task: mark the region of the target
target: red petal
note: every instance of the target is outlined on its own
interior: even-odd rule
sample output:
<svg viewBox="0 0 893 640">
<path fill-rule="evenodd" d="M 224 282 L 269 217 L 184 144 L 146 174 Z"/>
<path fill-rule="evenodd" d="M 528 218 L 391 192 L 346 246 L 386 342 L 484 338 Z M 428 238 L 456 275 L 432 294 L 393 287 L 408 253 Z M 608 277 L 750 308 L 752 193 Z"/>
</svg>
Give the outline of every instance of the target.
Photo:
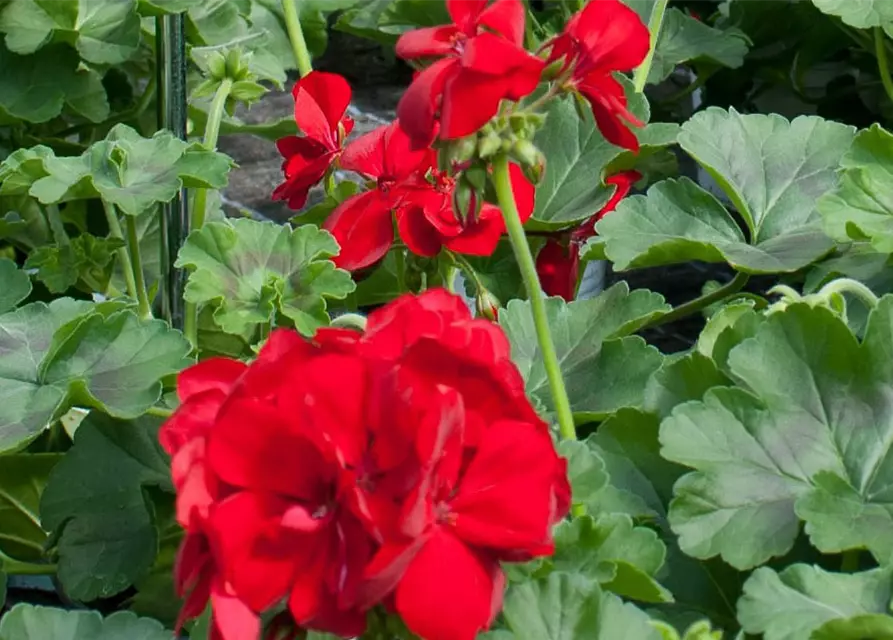
<svg viewBox="0 0 893 640">
<path fill-rule="evenodd" d="M 523 46 L 525 27 L 525 8 L 521 0 L 497 0 L 481 13 L 478 24 L 493 30 L 505 37 L 516 45 Z"/>
<path fill-rule="evenodd" d="M 403 182 L 418 172 L 425 172 L 436 158 L 436 153 L 427 148 L 416 148 L 413 141 L 402 127 L 399 120 L 391 124 L 385 135 L 385 157 L 384 162 L 385 174 L 389 179 L 399 182 Z"/>
<path fill-rule="evenodd" d="M 417 554 L 408 567 L 396 591 L 396 607 L 402 619 L 413 633 L 428 640 L 474 640 L 479 632 L 487 629 L 498 611 L 503 583 L 501 570 L 496 562 L 482 557 L 473 551 L 452 535 L 443 531 L 436 531 Z"/>
<path fill-rule="evenodd" d="M 227 358 L 216 357 L 204 360 L 180 372 L 177 378 L 177 392 L 181 402 L 185 402 L 193 395 L 211 390 L 216 390 L 227 393 L 247 367 L 243 362 Z"/>
<path fill-rule="evenodd" d="M 208 440 L 208 460 L 215 473 L 226 482 L 237 487 L 269 492 L 315 503 L 324 499 L 334 471 L 314 443 L 280 412 L 268 405 L 250 399 L 232 398 L 222 411 Z"/>
<path fill-rule="evenodd" d="M 218 497 L 218 482 L 208 468 L 206 461 L 206 443 L 204 438 L 196 438 L 182 447 L 172 459 L 171 470 L 173 481 L 177 491 L 176 510 L 177 521 L 187 530 L 193 530 L 207 518 L 209 510 Z"/>
<path fill-rule="evenodd" d="M 622 120 L 636 126 L 644 125 L 626 107 L 627 101 L 622 85 L 609 75 L 590 74 L 578 86 L 579 91 L 590 103 L 598 128 L 607 141 L 615 145 L 637 152 L 640 147 L 636 136 Z"/>
<path fill-rule="evenodd" d="M 536 268 L 544 293 L 548 296 L 560 296 L 570 303 L 575 297 L 579 272 L 579 248 L 575 245 L 565 246 L 556 240 L 550 239 L 539 252 L 536 259 Z"/>
<path fill-rule="evenodd" d="M 219 390 L 212 390 L 199 394 L 192 395 L 187 402 L 181 405 L 161 427 L 158 434 L 160 444 L 169 455 L 174 456 L 185 446 L 198 437 L 202 439 L 212 424 L 220 408 L 227 396 Z"/>
<path fill-rule="evenodd" d="M 551 542 L 551 529 L 556 520 L 557 504 L 556 470 L 559 464 L 559 459 L 547 430 L 542 425 L 511 421 L 501 421 L 491 425 L 485 432 L 476 453 L 460 482 L 456 497 L 449 503 L 454 519 L 453 530 L 466 542 L 481 547 L 511 551 L 527 550 L 533 553 L 542 552 Z"/>
<path fill-rule="evenodd" d="M 361 607 L 369 607 L 381 601 L 393 591 L 406 571 L 409 564 L 427 539 L 424 535 L 403 543 L 386 543 L 380 547 L 364 570 L 364 579 L 357 596 L 357 605 Z"/>
<path fill-rule="evenodd" d="M 488 203 L 483 205 L 475 220 L 468 220 L 462 232 L 457 236 L 448 240 L 445 244 L 449 250 L 462 254 L 480 256 L 490 256 L 494 252 L 505 229 L 504 223 L 500 209 Z"/>
<path fill-rule="evenodd" d="M 525 50 L 506 39 L 492 33 L 486 32 L 468 40 L 465 45 L 461 59 L 461 63 L 464 68 L 492 75 L 504 75 L 521 68 L 542 69 L 543 64 Z"/>
<path fill-rule="evenodd" d="M 608 213 L 613 211 L 622 199 L 627 196 L 634 183 L 641 179 L 642 175 L 636 171 L 630 170 L 613 175 L 605 180 L 605 184 L 615 186 L 615 190 L 609 200 L 600 210 L 573 232 L 572 239 L 576 242 L 581 243 L 596 235 L 595 228 L 595 223 Z"/>
<path fill-rule="evenodd" d="M 293 90 L 295 101 L 295 119 L 301 131 L 307 136 L 315 139 L 324 144 L 331 150 L 338 150 L 340 146 L 337 133 L 337 127 L 349 104 L 351 97 L 351 89 L 346 80 L 340 75 L 318 71 L 312 71 L 298 81 Z"/>
<path fill-rule="evenodd" d="M 441 114 L 441 127 L 440 136 L 444 139 L 454 139 L 464 137 L 477 131 L 498 113 L 500 103 L 507 91 L 507 80 L 462 68 L 447 80 L 444 87 Z"/>
<path fill-rule="evenodd" d="M 394 241 L 391 207 L 382 197 L 377 189 L 350 198 L 337 207 L 322 227 L 332 233 L 341 248 L 340 254 L 332 260 L 338 267 L 352 271 L 373 265 L 385 256 Z"/>
<path fill-rule="evenodd" d="M 400 236 L 410 251 L 417 255 L 428 257 L 434 257 L 439 253 L 443 245 L 443 238 L 437 230 L 428 220 L 422 206 L 412 205 L 401 207 L 397 213 L 397 225 Z"/>
<path fill-rule="evenodd" d="M 216 633 L 221 640 L 257 640 L 261 631 L 260 618 L 241 601 L 233 595 L 218 581 L 212 585 L 210 595 L 213 612 L 212 626 L 216 629 Z"/>
<path fill-rule="evenodd" d="M 470 36 L 475 34 L 476 31 L 478 18 L 489 0 L 446 0 L 446 7 L 451 18 L 459 30 Z"/>
<path fill-rule="evenodd" d="M 416 29 L 402 34 L 396 44 L 396 55 L 402 59 L 409 60 L 426 57 L 438 57 L 450 54 L 454 51 L 454 38 L 458 31 L 455 26 L 449 25 Z"/>
<path fill-rule="evenodd" d="M 360 136 L 346 146 L 340 158 L 340 165 L 343 169 L 356 172 L 371 178 L 376 179 L 384 175 L 385 171 L 384 167 L 385 153 L 384 143 L 385 135 L 391 125 L 384 125 Z"/>
<path fill-rule="evenodd" d="M 294 576 L 308 560 L 305 551 L 305 540 L 316 538 L 315 534 L 305 535 L 278 524 L 288 503 L 271 497 L 251 492 L 240 492 L 218 504 L 212 514 L 209 524 L 217 555 L 222 560 L 224 573 L 234 592 L 255 611 L 264 611 L 287 595 Z"/>
<path fill-rule="evenodd" d="M 650 35 L 648 29 L 642 22 L 637 13 L 619 0 L 600 0 L 593 2 L 589 2 L 568 26 L 567 31 L 585 48 L 584 59 L 580 64 L 580 73 L 622 71 L 631 71 L 641 63 L 647 55 L 650 45 Z"/>
<path fill-rule="evenodd" d="M 336 158 L 336 154 L 311 138 L 303 138 L 293 137 L 280 139 L 277 143 L 280 151 L 286 158 L 282 165 L 285 181 L 274 190 L 272 196 L 273 200 L 287 200 L 290 208 L 294 210 L 301 209 L 306 203 L 308 193 L 310 189 L 321 181 Z"/>
<path fill-rule="evenodd" d="M 509 166 L 509 173 L 513 192 L 520 219 L 524 224 L 531 216 L 535 207 L 535 185 L 526 178 L 520 166 L 512 162 Z"/>
<path fill-rule="evenodd" d="M 417 75 L 403 95 L 397 107 L 397 113 L 401 127 L 411 139 L 415 149 L 425 148 L 433 141 L 436 131 L 436 115 L 445 84 L 460 68 L 459 62 L 454 58 L 445 58 L 436 62 Z"/>
</svg>

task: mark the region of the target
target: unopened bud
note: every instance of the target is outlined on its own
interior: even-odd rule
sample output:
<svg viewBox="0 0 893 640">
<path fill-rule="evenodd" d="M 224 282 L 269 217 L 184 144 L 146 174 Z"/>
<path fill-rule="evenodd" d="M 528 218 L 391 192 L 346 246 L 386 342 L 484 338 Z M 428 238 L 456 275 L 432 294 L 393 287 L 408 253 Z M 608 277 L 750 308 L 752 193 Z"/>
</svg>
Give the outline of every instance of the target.
<svg viewBox="0 0 893 640">
<path fill-rule="evenodd" d="M 439 163 L 441 171 L 449 171 L 456 165 L 462 165 L 469 162 L 474 158 L 478 145 L 478 140 L 476 135 L 471 135 L 460 139 L 450 141 L 438 155 L 438 160 L 444 160 Z"/>
<path fill-rule="evenodd" d="M 559 59 L 546 66 L 541 76 L 542 80 L 547 82 L 556 79 L 562 72 L 566 63 L 563 59 Z"/>
<path fill-rule="evenodd" d="M 526 130 L 527 126 L 527 121 L 525 115 L 521 113 L 512 114 L 509 118 L 509 124 L 512 131 L 516 134 L 521 134 Z"/>
<path fill-rule="evenodd" d="M 516 140 L 512 146 L 510 151 L 511 157 L 523 166 L 535 165 L 541 161 L 541 154 L 538 148 L 529 140 Z"/>
<path fill-rule="evenodd" d="M 502 146 L 502 140 L 500 136 L 494 132 L 490 131 L 479 140 L 478 147 L 478 154 L 480 158 L 485 159 L 494 155 L 499 152 Z"/>
<path fill-rule="evenodd" d="M 475 300 L 477 313 L 478 317 L 483 317 L 494 322 L 498 321 L 499 305 L 499 301 L 492 293 L 487 290 L 480 290 Z"/>
<path fill-rule="evenodd" d="M 226 58 L 220 51 L 212 51 L 208 56 L 206 60 L 208 75 L 213 79 L 219 81 L 226 77 L 227 72 L 226 67 Z"/>
<path fill-rule="evenodd" d="M 237 47 L 226 52 L 226 77 L 235 80 L 241 80 L 246 78 L 249 73 L 247 65 L 247 59 L 251 54 L 245 54 Z"/>
<path fill-rule="evenodd" d="M 467 181 L 476 189 L 481 191 L 485 189 L 488 181 L 488 174 L 486 168 L 479 163 L 468 168 L 462 172 L 462 178 Z"/>
<path fill-rule="evenodd" d="M 454 187 L 452 195 L 452 205 L 455 213 L 459 219 L 463 224 L 470 219 L 475 220 L 482 203 L 482 199 L 477 189 L 461 174 Z"/>
</svg>

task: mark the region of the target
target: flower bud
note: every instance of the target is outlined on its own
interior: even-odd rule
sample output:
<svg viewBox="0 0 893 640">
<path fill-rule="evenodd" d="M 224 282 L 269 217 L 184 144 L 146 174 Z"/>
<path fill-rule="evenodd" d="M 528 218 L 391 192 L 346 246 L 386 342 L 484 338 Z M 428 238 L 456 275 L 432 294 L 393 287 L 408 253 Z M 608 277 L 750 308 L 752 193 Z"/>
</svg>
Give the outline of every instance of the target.
<svg viewBox="0 0 893 640">
<path fill-rule="evenodd" d="M 451 171 L 455 165 L 462 165 L 474 159 L 478 144 L 478 140 L 477 135 L 471 135 L 457 140 L 450 141 L 442 148 L 438 154 L 438 165 L 441 171 Z"/>
<path fill-rule="evenodd" d="M 486 168 L 479 163 L 468 168 L 462 172 L 462 177 L 466 180 L 476 189 L 481 191 L 485 189 L 488 181 L 488 174 Z"/>
<path fill-rule="evenodd" d="M 481 138 L 478 144 L 478 154 L 480 158 L 485 159 L 498 153 L 502 146 L 502 139 L 497 133 L 490 131 Z"/>
<path fill-rule="evenodd" d="M 541 76 L 542 81 L 551 81 L 557 78 L 563 71 L 566 63 L 564 59 L 559 59 L 546 66 Z"/>
<path fill-rule="evenodd" d="M 227 51 L 226 56 L 225 69 L 227 77 L 235 81 L 246 79 L 250 73 L 247 63 L 251 56 L 251 53 L 245 54 L 238 48 L 234 48 Z"/>
<path fill-rule="evenodd" d="M 482 205 L 482 198 L 478 189 L 467 179 L 463 173 L 459 176 L 454 187 L 452 195 L 452 204 L 454 211 L 460 220 L 464 223 L 469 219 L 476 219 L 478 213 Z"/>
<path fill-rule="evenodd" d="M 479 317 L 483 317 L 494 322 L 498 321 L 499 301 L 490 291 L 484 289 L 479 291 L 475 299 L 477 314 Z"/>
<path fill-rule="evenodd" d="M 211 79 L 219 81 L 226 77 L 226 58 L 220 51 L 212 51 L 208 56 L 206 60 L 207 71 L 208 75 Z"/>
</svg>

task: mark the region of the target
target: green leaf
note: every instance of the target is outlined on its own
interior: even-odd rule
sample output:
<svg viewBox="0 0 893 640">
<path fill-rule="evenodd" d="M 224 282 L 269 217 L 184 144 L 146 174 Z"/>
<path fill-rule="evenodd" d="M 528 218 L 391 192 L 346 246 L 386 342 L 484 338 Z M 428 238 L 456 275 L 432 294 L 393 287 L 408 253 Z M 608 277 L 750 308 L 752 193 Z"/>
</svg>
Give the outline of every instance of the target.
<svg viewBox="0 0 893 640">
<path fill-rule="evenodd" d="M 651 377 L 645 391 L 645 409 L 663 418 L 668 416 L 676 406 L 691 400 L 700 400 L 709 389 L 718 386 L 726 386 L 731 384 L 730 380 L 719 370 L 713 360 L 696 351 L 676 360 L 666 364 Z"/>
<path fill-rule="evenodd" d="M 870 614 L 865 614 L 842 620 L 831 620 L 824 624 L 813 632 L 810 640 L 893 640 L 893 619 L 890 615 Z"/>
<path fill-rule="evenodd" d="M 845 24 L 861 29 L 866 29 L 878 26 L 882 26 L 891 37 L 893 37 L 893 6 L 885 0 L 813 0 L 814 4 L 823 12 L 830 15 L 840 17 Z"/>
<path fill-rule="evenodd" d="M 834 187 L 836 180 L 835 170 L 853 138 L 854 128 L 812 116 L 802 116 L 789 121 L 779 115 L 745 114 L 712 107 L 698 113 L 684 124 L 678 138 L 680 146 L 711 174 L 746 221 L 755 245 L 797 234 L 809 238 L 816 232 L 817 213 L 814 205 L 817 198 Z"/>
<path fill-rule="evenodd" d="M 374 40 L 386 46 L 393 46 L 401 33 L 414 29 L 451 23 L 444 4 L 425 0 L 361 0 L 353 3 L 355 7 L 347 10 L 339 17 L 335 25 L 335 29 L 357 36 Z"/>
<path fill-rule="evenodd" d="M 269 222 L 260 222 L 248 219 L 237 219 L 229 222 L 211 223 L 190 234 L 177 259 L 176 266 L 192 268 L 185 292 L 186 299 L 197 304 L 213 303 L 216 307 L 214 318 L 224 331 L 238 334 L 250 325 L 271 322 L 278 311 L 295 323 L 296 329 L 305 335 L 311 335 L 319 327 L 327 324 L 326 298 L 342 299 L 356 288 L 347 272 L 336 268 L 329 258 L 337 254 L 338 246 L 330 234 L 311 225 L 305 225 L 294 229 Z"/>
<path fill-rule="evenodd" d="M 116 250 L 124 244 L 122 240 L 115 238 L 99 238 L 86 233 L 71 239 L 70 244 L 64 246 L 48 245 L 37 248 L 30 253 L 25 265 L 26 269 L 36 269 L 37 273 L 35 277 L 44 284 L 51 293 L 63 293 L 80 280 L 84 282 L 87 290 L 91 292 L 104 293 L 111 275 L 111 269 Z"/>
<path fill-rule="evenodd" d="M 677 65 L 691 61 L 704 61 L 730 68 L 740 68 L 749 49 L 746 37 L 741 31 L 723 31 L 708 25 L 674 8 L 670 8 L 665 14 L 648 79 L 648 83 L 657 84 L 668 78 Z"/>
<path fill-rule="evenodd" d="M 772 237 L 756 245 L 749 244 L 736 223 L 717 198 L 684 176 L 677 180 L 667 180 L 651 186 L 646 195 L 632 196 L 619 203 L 616 211 L 604 217 L 597 225 L 597 242 L 604 245 L 604 252 L 618 270 L 656 266 L 693 261 L 717 263 L 727 262 L 737 270 L 757 274 L 795 271 L 812 262 L 832 249 L 832 242 L 816 227 L 809 228 L 801 227 Z"/>
<path fill-rule="evenodd" d="M 99 612 L 87 610 L 72 611 L 22 603 L 13 607 L 0 621 L 0 636 L 5 640 L 122 640 L 171 640 L 171 631 L 165 630 L 159 622 L 146 618 L 139 618 L 130 612 L 122 611 L 114 613 L 103 619 Z"/>
<path fill-rule="evenodd" d="M 893 135 L 876 124 L 869 129 L 862 131 L 856 136 L 852 146 L 839 163 L 842 170 L 839 186 L 833 191 L 824 195 L 816 205 L 823 216 L 827 233 L 839 241 L 868 239 L 877 252 L 893 254 L 893 197 L 888 186 L 893 178 Z"/>
<path fill-rule="evenodd" d="M 625 513 L 637 519 L 664 520 L 666 515 L 666 507 L 672 496 L 672 487 L 676 480 L 685 472 L 685 468 L 661 458 L 658 435 L 660 420 L 656 415 L 633 409 L 622 409 L 600 425 L 596 433 L 587 438 L 586 444 L 595 449 L 604 464 L 609 476 L 609 484 L 602 491 L 591 496 L 587 503 L 589 513 Z"/>
<path fill-rule="evenodd" d="M 616 595 L 602 591 L 598 584 L 577 574 L 556 572 L 543 579 L 512 585 L 506 595 L 503 614 L 516 640 L 616 640 L 622 638 L 634 638 L 638 640 L 660 640 L 661 635 L 652 625 L 648 615 L 631 604 L 623 603 Z"/>
<path fill-rule="evenodd" d="M 623 149 L 607 142 L 597 128 L 591 113 L 587 110 L 580 117 L 571 97 L 550 102 L 545 123 L 533 140 L 546 157 L 546 171 L 543 179 L 537 188 L 532 228 L 553 229 L 564 228 L 588 219 L 607 203 L 614 191 L 614 187 L 604 185 L 605 167 L 625 153 Z M 630 111 L 643 121 L 648 119 L 648 107 L 643 97 L 633 92 L 627 80 L 624 84 L 628 97 Z"/>
<path fill-rule="evenodd" d="M 562 440 L 558 446 L 559 454 L 568 460 L 568 478 L 571 485 L 573 501 L 574 504 L 585 504 L 590 497 L 595 495 L 603 489 L 607 483 L 608 479 L 603 462 L 595 451 L 585 443 L 575 440 Z"/>
<path fill-rule="evenodd" d="M 0 68 L 5 69 L 0 79 L 0 123 L 11 124 L 19 120 L 34 123 L 44 123 L 60 115 L 67 104 L 76 113 L 96 122 L 104 120 L 108 114 L 108 104 L 99 96 L 92 93 L 98 89 L 94 76 L 85 71 L 78 71 L 79 59 L 69 47 L 55 44 L 43 48 L 34 54 L 23 57 L 7 51 L 5 47 L 0 47 Z M 63 4 L 59 2 L 48 2 L 53 5 Z"/>
<path fill-rule="evenodd" d="M 13 454 L 0 457 L 0 520 L 3 524 L 0 534 L 0 552 L 8 557 L 27 562 L 38 562 L 44 559 L 43 547 L 48 537 L 41 525 L 39 514 L 39 502 L 50 472 L 62 457 L 62 454 Z"/>
<path fill-rule="evenodd" d="M 133 129 L 121 123 L 110 131 L 105 140 L 95 143 L 79 157 L 57 157 L 53 155 L 42 156 L 44 176 L 31 183 L 28 193 L 44 204 L 57 203 L 80 199 L 99 197 L 116 206 L 125 214 L 138 215 L 158 203 L 167 202 L 174 198 L 183 187 L 219 189 L 226 185 L 228 171 L 233 165 L 232 160 L 223 154 L 207 150 L 198 143 L 189 144 L 180 140 L 167 131 L 159 131 L 151 138 L 144 138 Z M 32 168 L 28 175 L 36 173 Z"/>
<path fill-rule="evenodd" d="M 843 320 L 828 310 L 797 303 L 763 321 L 753 336 L 732 349 L 727 362 L 730 372 L 743 388 L 710 390 L 703 401 L 682 405 L 660 426 L 664 457 L 697 469 L 677 482 L 669 519 L 684 551 L 700 559 L 718 555 L 737 568 L 749 568 L 790 550 L 803 518 L 807 532 L 813 544 L 826 554 L 867 547 L 882 564 L 893 558 L 893 541 L 888 534 L 893 522 L 893 503 L 886 497 L 893 480 L 887 460 L 893 436 L 893 400 L 886 392 L 893 378 L 893 296 L 885 296 L 871 315 L 863 344 L 859 344 Z"/>
<path fill-rule="evenodd" d="M 10 51 L 20 54 L 31 54 L 51 42 L 66 42 L 74 47 L 85 61 L 101 65 L 122 63 L 135 56 L 140 44 L 140 21 L 136 9 L 136 0 L 78 0 L 65 2 L 40 0 L 10 0 L 0 13 L 0 31 L 6 33 L 5 44 Z"/>
<path fill-rule="evenodd" d="M 321 226 L 333 211 L 342 203 L 346 200 L 360 192 L 360 185 L 355 182 L 349 180 L 345 180 L 338 183 L 333 191 L 327 194 L 324 200 L 292 217 L 290 221 L 293 225 L 298 226 L 309 224 Z"/>
<path fill-rule="evenodd" d="M 158 551 L 158 538 L 152 505 L 144 493 L 145 487 L 157 487 L 171 492 L 169 462 L 157 441 L 158 420 L 145 418 L 132 422 L 121 422 L 92 412 L 76 432 L 73 447 L 53 471 L 42 497 L 40 511 L 45 528 L 56 533 L 60 558 L 58 575 L 70 597 L 86 601 L 119 593 L 147 573 Z"/>
<path fill-rule="evenodd" d="M 627 198 L 597 225 L 599 236 L 588 245 L 591 258 L 603 252 L 620 270 L 693 261 L 727 262 L 739 270 L 750 273 L 793 272 L 819 259 L 833 248 L 833 244 L 820 228 L 815 200 L 835 185 L 835 170 L 852 137 L 852 128 L 815 117 L 800 117 L 790 122 L 776 115 L 741 114 L 712 107 L 695 115 L 682 128 L 678 143 L 703 166 L 720 185 L 744 218 L 750 232 L 748 239 L 718 199 L 687 178 L 665 181 L 653 186 L 646 195 Z"/>
<path fill-rule="evenodd" d="M 551 562 L 556 571 L 577 572 L 600 583 L 602 587 L 621 596 L 645 602 L 672 602 L 672 595 L 656 581 L 655 576 L 664 563 L 666 548 L 654 531 L 645 527 L 636 527 L 629 516 L 622 514 L 607 514 L 594 519 L 590 515 L 560 523 L 554 531 L 556 550 Z"/>
<path fill-rule="evenodd" d="M 516 299 L 523 300 L 527 299 L 526 291 L 514 253 L 509 243 L 500 243 L 492 254 L 488 256 L 466 256 L 466 260 L 474 270 L 480 282 L 502 305 L 511 300 Z M 465 277 L 465 290 L 467 295 L 473 298 L 477 292 L 475 284 L 470 278 Z M 539 247 L 544 244 L 542 238 L 533 237 L 527 239 L 532 252 L 536 253 Z"/>
<path fill-rule="evenodd" d="M 567 303 L 559 298 L 546 299 L 547 315 L 561 369 L 575 416 L 581 420 L 603 418 L 622 407 L 642 405 L 645 382 L 662 364 L 662 355 L 639 337 L 626 337 L 670 309 L 660 295 L 644 290 L 630 292 L 625 282 L 620 282 L 592 299 Z M 536 338 L 529 302 L 512 300 L 499 315 L 499 320 L 512 345 L 512 357 L 524 377 L 528 394 L 549 409 L 553 406 L 543 361 Z"/>
<path fill-rule="evenodd" d="M 130 418 L 140 415 L 156 402 L 162 393 L 160 379 L 185 367 L 189 362 L 186 357 L 191 349 L 187 339 L 161 321 L 142 322 L 132 311 L 117 311 L 106 317 L 95 311 L 90 303 L 63 298 L 49 304 L 33 303 L 0 317 L 0 381 L 0 451 L 7 451 L 30 441 L 73 402 L 82 406 L 95 407 L 119 417 Z"/>
<path fill-rule="evenodd" d="M 24 271 L 18 269 L 17 265 L 13 261 L 6 258 L 0 258 L 0 294 L 0 314 L 5 313 L 13 308 L 30 294 L 32 289 L 29 277 Z"/>
<path fill-rule="evenodd" d="M 744 594 L 738 603 L 739 619 L 746 632 L 764 634 L 765 640 L 798 640 L 810 638 L 833 637 L 812 634 L 829 621 L 843 621 L 866 614 L 889 613 L 892 594 L 893 577 L 890 567 L 852 574 L 830 573 L 816 566 L 795 564 L 778 573 L 767 567 L 758 568 L 745 583 Z M 875 639 L 888 636 L 865 635 L 849 637 Z M 893 619 L 886 616 L 888 620 L 886 626 L 888 633 Z M 848 636 L 832 636 L 837 640 L 842 640 Z"/>
</svg>

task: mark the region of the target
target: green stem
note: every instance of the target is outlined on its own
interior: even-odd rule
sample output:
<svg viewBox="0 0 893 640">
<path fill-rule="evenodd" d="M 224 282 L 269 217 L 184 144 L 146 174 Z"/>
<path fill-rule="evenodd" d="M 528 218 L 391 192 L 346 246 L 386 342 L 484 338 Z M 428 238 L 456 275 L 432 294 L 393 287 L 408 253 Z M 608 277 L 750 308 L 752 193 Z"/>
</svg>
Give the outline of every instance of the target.
<svg viewBox="0 0 893 640">
<path fill-rule="evenodd" d="M 878 62 L 879 74 L 888 98 L 893 102 L 893 78 L 891 78 L 885 43 L 885 36 L 881 27 L 874 27 L 874 33 L 875 51 Z"/>
<path fill-rule="evenodd" d="M 117 258 L 122 270 L 126 285 L 128 296 L 135 300 L 138 300 L 136 283 L 134 277 L 134 272 L 129 254 L 126 245 L 117 249 Z M 102 201 L 107 222 L 109 229 L 109 235 L 124 242 L 124 237 L 114 205 L 103 200 Z"/>
<path fill-rule="evenodd" d="M 664 17 L 669 0 L 657 0 L 653 7 L 648 26 L 650 34 L 650 46 L 649 51 L 644 61 L 635 71 L 633 80 L 635 91 L 639 93 L 643 92 L 646 85 L 651 70 L 658 41 Z"/>
<path fill-rule="evenodd" d="M 712 72 L 704 72 L 696 77 L 696 79 L 685 87 L 668 97 L 657 102 L 662 105 L 670 105 L 690 95 L 700 88 L 704 86 L 714 73 Z"/>
<path fill-rule="evenodd" d="M 649 328 L 670 323 L 697 313 L 709 306 L 726 298 L 736 293 L 746 285 L 750 275 L 738 272 L 731 281 L 716 290 L 676 307 L 665 315 L 658 317 L 656 321 L 646 326 Z"/>
<path fill-rule="evenodd" d="M 450 252 L 448 254 L 463 273 L 472 283 L 475 288 L 478 295 L 483 295 L 487 290 L 476 271 L 464 256 Z"/>
<path fill-rule="evenodd" d="M 24 562 L 9 557 L 4 554 L 0 554 L 0 568 L 5 573 L 9 575 L 53 575 L 57 573 L 58 566 L 54 564 L 45 564 Z"/>
<path fill-rule="evenodd" d="M 127 245 L 130 256 L 138 302 L 140 317 L 144 319 L 152 319 L 151 305 L 149 300 L 142 267 L 138 233 L 135 216 L 127 215 L 125 219 L 125 223 L 127 228 Z"/>
<path fill-rule="evenodd" d="M 283 10 L 288 34 L 298 71 L 302 77 L 310 73 L 312 69 L 310 56 L 302 30 L 295 0 L 282 0 Z"/>
<path fill-rule="evenodd" d="M 573 416 L 555 348 L 548 324 L 544 295 L 537 274 L 535 264 L 519 215 L 511 183 L 507 156 L 499 156 L 494 163 L 493 172 L 493 180 L 498 202 L 501 209 L 510 241 L 523 279 L 530 304 L 538 342 L 546 372 L 558 420 L 560 434 L 564 439 L 577 440 Z"/>
<path fill-rule="evenodd" d="M 841 566 L 841 571 L 845 573 L 853 573 L 859 570 L 860 553 L 858 549 L 854 549 L 850 550 L 847 550 L 842 553 Z"/>
<path fill-rule="evenodd" d="M 46 205 L 46 213 L 47 221 L 53 236 L 55 243 L 61 248 L 65 248 L 70 246 L 70 238 L 65 229 L 58 206 L 54 204 Z"/>
<path fill-rule="evenodd" d="M 203 146 L 207 149 L 212 151 L 216 150 L 219 137 L 221 124 L 225 110 L 226 102 L 233 88 L 233 81 L 229 78 L 224 78 L 218 87 L 212 100 L 209 110 L 203 140 Z M 195 194 L 190 221 L 190 232 L 200 229 L 204 225 L 207 215 L 207 207 L 208 189 L 198 189 Z M 198 311 L 195 303 L 186 301 L 184 309 L 184 333 L 194 348 L 198 348 Z"/>
<path fill-rule="evenodd" d="M 173 414 L 173 410 L 163 407 L 150 407 L 146 412 L 147 415 L 164 418 L 169 418 Z"/>
<path fill-rule="evenodd" d="M 398 293 L 401 294 L 406 292 L 406 266 L 405 249 L 401 247 L 395 250 L 395 265 Z"/>
</svg>

